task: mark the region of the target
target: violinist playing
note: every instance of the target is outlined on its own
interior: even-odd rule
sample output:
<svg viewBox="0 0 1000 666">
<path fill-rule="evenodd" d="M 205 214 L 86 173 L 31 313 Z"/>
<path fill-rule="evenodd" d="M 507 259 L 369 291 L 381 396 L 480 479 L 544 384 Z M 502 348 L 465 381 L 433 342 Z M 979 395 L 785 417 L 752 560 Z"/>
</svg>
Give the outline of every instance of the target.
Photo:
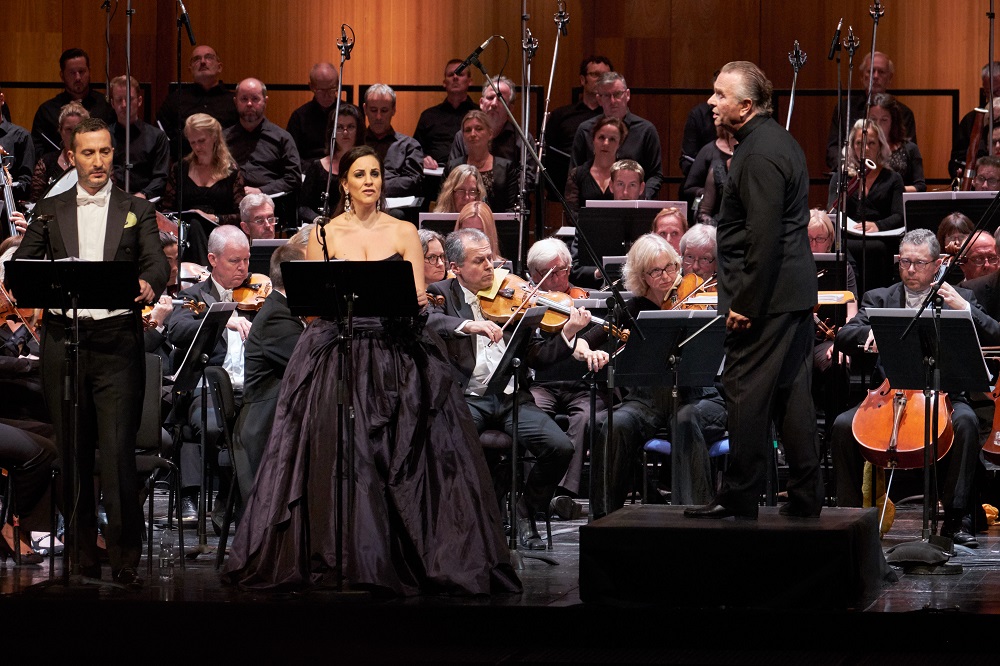
<svg viewBox="0 0 1000 666">
<path fill-rule="evenodd" d="M 559 484 L 551 508 L 561 519 L 579 518 L 577 510 L 571 500 L 579 494 L 583 464 L 586 451 L 585 434 L 590 418 L 589 383 L 581 380 L 577 381 L 537 381 L 532 384 L 530 390 L 536 405 L 543 411 L 554 418 L 556 414 L 566 414 L 569 422 L 566 432 L 573 444 L 574 450 L 568 470 Z M 535 242 L 528 251 L 527 266 L 532 283 L 549 292 L 558 292 L 585 299 L 585 291 L 570 284 L 569 277 L 572 260 L 567 244 L 556 238 L 549 238 Z M 609 357 L 605 351 L 595 350 L 592 354 L 597 356 L 599 365 L 604 365 Z M 604 395 L 599 390 L 597 397 L 599 411 L 604 409 Z M 577 346 L 577 353 L 583 352 L 583 344 L 581 340 Z"/>
<path fill-rule="evenodd" d="M 574 448 L 569 438 L 551 418 L 535 405 L 528 391 L 527 368 L 548 365 L 569 357 L 577 344 L 577 334 L 590 322 L 590 313 L 581 308 L 574 308 L 561 331 L 544 339 L 539 335 L 529 343 L 521 368 L 520 395 L 513 396 L 513 378 L 502 396 L 486 395 L 486 388 L 506 348 L 506 340 L 514 331 L 513 325 L 502 331 L 500 325 L 485 318 L 477 293 L 490 287 L 494 281 L 493 249 L 487 236 L 477 229 L 464 228 L 447 235 L 445 246 L 449 269 L 456 276 L 431 285 L 428 292 L 432 302 L 427 326 L 444 340 L 455 378 L 462 389 L 479 434 L 488 429 L 501 430 L 513 436 L 512 406 L 518 400 L 518 440 L 537 460 L 524 482 L 522 495 L 517 500 L 517 530 L 521 545 L 529 550 L 540 550 L 546 547 L 535 526 L 534 517 L 537 512 L 548 510 L 556 486 L 566 473 Z M 603 358 L 591 353 L 585 360 L 592 368 L 599 369 Z"/>
<path fill-rule="evenodd" d="M 599 517 L 623 507 L 638 457 L 645 442 L 658 432 L 669 428 L 671 432 L 672 500 L 673 504 L 696 504 L 708 502 L 714 495 L 707 446 L 721 438 L 727 429 L 725 402 L 714 387 L 681 388 L 677 424 L 671 423 L 673 411 L 670 389 L 641 387 L 629 391 L 622 403 L 614 408 L 613 430 L 608 441 L 608 461 L 603 458 L 603 446 L 593 453 L 594 494 L 591 499 L 594 516 Z M 678 284 L 681 260 L 674 248 L 660 236 L 650 233 L 639 238 L 629 250 L 623 272 L 625 287 L 634 294 L 625 304 L 634 317 L 643 310 L 659 310 Z M 605 331 L 595 327 L 584 336 L 584 342 L 596 349 L 608 339 Z M 604 504 L 604 468 L 609 472 L 608 505 Z M 608 435 L 606 421 L 600 435 L 602 441 Z M 659 493 L 653 492 L 647 496 L 656 499 Z"/>
<path fill-rule="evenodd" d="M 857 315 L 837 332 L 835 344 L 837 349 L 846 354 L 858 353 L 861 349 L 878 352 L 867 313 L 868 308 L 918 308 L 929 291 L 941 264 L 939 243 L 933 233 L 924 229 L 915 229 L 905 234 L 900 245 L 899 273 L 901 281 L 889 287 L 873 289 L 865 293 Z M 937 477 L 940 481 L 939 495 L 945 511 L 941 535 L 952 539 L 956 544 L 974 548 L 978 546 L 976 538 L 963 527 L 963 518 L 970 512 L 972 497 L 970 493 L 981 447 L 977 418 L 965 394 L 948 394 L 954 408 L 951 417 L 954 440 L 950 450 L 941 460 Z M 838 506 L 862 507 L 862 491 L 863 459 L 859 443 L 854 439 L 852 426 L 858 407 L 837 416 L 833 426 L 831 448 L 836 479 Z M 944 283 L 939 292 L 943 299 L 945 308 L 954 310 L 969 309 L 982 345 L 1000 344 L 1000 325 L 986 314 L 971 291 Z M 872 378 L 874 387 L 884 380 L 878 364 Z"/>
<path fill-rule="evenodd" d="M 217 302 L 233 302 L 233 290 L 240 287 L 248 278 L 250 249 L 246 234 L 235 225 L 221 225 L 214 229 L 208 239 L 208 258 L 211 269 L 211 278 L 180 291 L 177 298 L 210 305 Z M 195 434 L 195 443 L 181 448 L 182 516 L 187 521 L 197 520 L 196 499 L 202 481 L 200 440 L 201 420 L 201 392 L 196 392 L 192 399 L 175 404 L 173 418 L 190 424 Z M 227 324 L 225 333 L 210 356 L 209 365 L 222 366 L 230 376 L 238 405 L 242 396 L 244 373 L 244 344 L 250 330 L 254 312 L 236 309 Z M 175 348 L 174 369 L 178 368 L 194 339 L 206 311 L 199 314 L 178 304 L 167 322 L 167 338 Z M 221 432 L 215 418 L 209 417 L 206 441 L 213 451 Z M 228 491 L 229 475 L 223 474 L 220 478 L 219 504 L 223 504 Z M 210 392 L 208 399 L 211 410 L 213 400 Z"/>
</svg>

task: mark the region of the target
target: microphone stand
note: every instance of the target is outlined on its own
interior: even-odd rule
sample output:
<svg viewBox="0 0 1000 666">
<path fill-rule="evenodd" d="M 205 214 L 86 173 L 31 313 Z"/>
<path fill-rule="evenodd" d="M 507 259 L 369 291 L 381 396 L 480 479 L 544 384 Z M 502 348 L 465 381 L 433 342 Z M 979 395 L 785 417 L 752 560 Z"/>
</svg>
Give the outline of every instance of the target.
<svg viewBox="0 0 1000 666">
<path fill-rule="evenodd" d="M 501 94 L 497 83 L 490 75 L 479 59 L 477 53 L 473 52 L 469 58 L 470 64 L 474 64 L 483 74 L 486 82 L 493 88 L 498 99 L 503 106 L 524 147 L 536 164 L 540 174 L 544 177 L 551 191 L 555 193 L 563 209 L 565 216 L 576 229 L 576 234 L 587 258 L 596 266 L 604 266 L 586 235 L 579 227 L 577 214 L 571 209 L 562 192 L 558 190 L 534 149 L 529 143 L 524 131 L 514 117 L 507 102 Z M 638 323 L 626 306 L 616 282 L 612 281 L 609 286 L 612 293 L 608 300 L 609 310 L 608 322 L 622 328 L 630 328 L 631 332 L 645 341 L 646 337 Z M 608 439 L 612 434 L 613 416 L 611 394 L 614 389 L 614 372 L 615 362 L 614 357 L 606 366 L 608 374 L 608 415 L 606 425 L 606 436 L 603 444 L 604 456 L 605 493 L 607 493 L 607 461 Z"/>
<path fill-rule="evenodd" d="M 876 47 L 878 26 L 880 18 L 884 15 L 885 11 L 879 0 L 875 0 L 875 4 L 869 9 L 873 22 L 873 32 L 871 42 L 869 73 L 869 80 L 862 127 L 862 137 L 861 150 L 858 156 L 859 166 L 859 210 L 860 203 L 865 201 L 867 197 L 867 163 L 866 156 L 868 141 L 867 131 L 870 125 L 869 116 L 873 94 L 873 82 L 874 56 Z M 867 290 L 866 259 L 868 235 L 866 222 L 861 219 L 862 275 L 863 284 Z M 849 133 L 848 142 L 852 140 Z"/>
<path fill-rule="evenodd" d="M 343 75 L 345 61 L 350 59 L 352 50 L 355 44 L 354 30 L 346 23 L 341 26 L 342 37 L 337 43 L 341 56 L 336 99 L 334 113 L 333 131 L 330 137 L 328 147 L 328 155 L 331 169 L 333 165 L 333 156 L 335 152 L 337 129 L 340 113 Z M 321 196 L 323 204 L 321 210 L 321 216 L 325 218 L 329 215 L 329 195 L 332 182 L 332 171 L 328 170 L 326 187 Z M 324 246 L 324 253 L 327 260 L 329 259 L 325 252 L 325 231 L 320 225 L 320 239 Z M 345 28 L 351 31 L 351 38 L 347 38 Z"/>
<path fill-rule="evenodd" d="M 184 261 L 184 255 L 190 244 L 188 237 L 189 222 L 185 221 L 183 215 L 183 192 L 184 188 L 183 153 L 184 138 L 182 112 L 179 104 L 177 110 L 175 142 L 176 146 L 176 187 L 175 185 L 178 231 L 178 265 Z M 187 13 L 182 1 L 178 0 L 178 15 L 176 23 L 176 53 L 177 93 L 179 97 L 182 93 L 182 33 L 186 27 L 189 39 L 192 46 L 196 44 Z M 177 288 L 181 290 L 184 286 L 181 275 L 182 273 L 179 269 L 177 279 Z"/>
<path fill-rule="evenodd" d="M 843 109 L 843 116 L 840 123 L 840 149 L 837 156 L 839 177 L 838 194 L 837 228 L 844 251 L 843 268 L 846 277 L 847 210 L 848 193 L 847 160 L 851 131 L 851 94 L 853 82 L 853 59 L 856 51 L 860 45 L 860 40 L 854 35 L 853 26 L 849 26 L 848 35 L 842 44 L 848 53 L 848 78 L 844 105 L 837 107 Z M 862 252 L 860 268 L 861 285 L 865 285 L 865 258 Z M 839 67 L 838 65 L 838 89 L 840 84 Z M 837 57 L 839 66 L 840 58 L 838 53 Z"/>
<path fill-rule="evenodd" d="M 558 60 L 560 37 L 568 35 L 567 27 L 569 16 L 565 9 L 565 0 L 558 0 L 558 12 L 553 16 L 557 28 L 555 37 L 553 55 L 544 107 L 542 124 L 538 137 L 538 150 L 539 160 L 543 160 L 545 156 L 546 142 L 545 136 L 550 115 L 549 109 L 555 71 Z M 535 232 L 536 239 L 542 238 L 544 234 L 544 199 L 545 188 L 540 172 L 536 171 L 536 190 L 537 204 Z"/>
<path fill-rule="evenodd" d="M 988 128 L 989 132 L 988 149 L 988 153 L 991 157 L 995 155 L 992 138 L 994 126 L 993 100 L 996 93 L 994 89 L 994 69 L 995 47 L 995 40 L 994 25 L 995 21 L 994 0 L 990 0 L 990 7 L 987 14 L 989 30 L 988 51 L 989 75 L 990 79 L 989 100 L 987 104 L 988 114 Z"/>
<path fill-rule="evenodd" d="M 527 11 L 527 0 L 522 0 L 522 22 L 523 28 L 522 51 L 522 127 L 528 127 L 530 122 L 530 103 L 531 63 L 538 47 L 538 41 L 532 35 L 527 23 L 530 17 Z M 517 205 L 519 218 L 518 239 L 518 252 L 515 264 L 515 271 L 526 262 L 526 238 L 530 212 L 528 204 L 527 183 L 528 164 L 527 159 L 527 144 L 526 137 L 522 136 L 520 159 L 521 168 L 519 175 L 518 201 Z"/>
<path fill-rule="evenodd" d="M 131 142 L 131 116 L 132 112 L 131 95 L 132 90 L 131 75 L 131 45 L 132 19 L 135 12 L 132 8 L 132 0 L 128 0 L 126 12 L 126 40 L 125 63 L 126 102 L 125 123 L 124 188 L 125 193 L 131 193 L 130 186 L 130 173 L 133 167 L 130 150 Z M 113 103 L 113 93 L 109 83 L 108 93 Z"/>
<path fill-rule="evenodd" d="M 805 52 L 800 50 L 799 42 L 795 39 L 793 47 L 793 51 L 789 53 L 789 60 L 793 69 L 793 80 L 791 90 L 789 106 L 786 121 L 785 130 L 789 131 L 794 108 L 797 79 L 799 71 L 806 62 L 807 56 Z"/>
</svg>

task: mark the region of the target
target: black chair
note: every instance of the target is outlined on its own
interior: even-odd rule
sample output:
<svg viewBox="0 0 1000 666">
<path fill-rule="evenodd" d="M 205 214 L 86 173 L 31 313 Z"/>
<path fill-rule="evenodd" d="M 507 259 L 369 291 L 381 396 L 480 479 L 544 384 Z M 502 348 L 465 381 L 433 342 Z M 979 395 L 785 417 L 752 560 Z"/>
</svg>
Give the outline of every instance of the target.
<svg viewBox="0 0 1000 666">
<path fill-rule="evenodd" d="M 509 458 L 513 447 L 513 439 L 506 432 L 493 429 L 488 429 L 480 433 L 480 441 L 484 451 L 495 451 L 502 457 L 496 468 L 502 470 L 510 470 L 512 466 Z M 505 501 L 510 491 L 510 480 L 507 476 L 504 489 L 497 489 L 497 496 L 502 515 L 508 512 L 509 503 Z M 547 550 L 553 550 L 550 512 L 545 510 L 545 521 L 547 537 Z M 519 458 L 519 462 L 523 465 L 534 461 L 533 457 L 522 454 Z M 509 523 L 512 530 L 517 530 L 517 516 L 508 516 Z M 526 475 L 522 473 L 519 477 L 522 483 Z"/>
</svg>

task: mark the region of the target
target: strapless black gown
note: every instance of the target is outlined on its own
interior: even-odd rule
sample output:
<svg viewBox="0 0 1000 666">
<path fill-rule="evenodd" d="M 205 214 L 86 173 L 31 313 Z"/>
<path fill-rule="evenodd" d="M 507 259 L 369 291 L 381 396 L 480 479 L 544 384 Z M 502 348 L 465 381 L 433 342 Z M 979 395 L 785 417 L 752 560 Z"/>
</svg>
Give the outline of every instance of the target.
<svg viewBox="0 0 1000 666">
<path fill-rule="evenodd" d="M 421 322 L 357 318 L 353 348 L 355 429 L 354 504 L 344 531 L 344 575 L 350 586 L 378 588 L 402 595 L 442 592 L 461 594 L 521 591 L 520 582 L 512 569 L 490 478 L 471 415 L 440 347 L 421 331 Z M 273 429 L 226 564 L 225 580 L 253 589 L 294 589 L 309 585 L 335 585 L 337 416 L 335 397 L 340 359 L 337 323 L 318 318 L 304 331 L 289 362 L 280 393 Z"/>
</svg>

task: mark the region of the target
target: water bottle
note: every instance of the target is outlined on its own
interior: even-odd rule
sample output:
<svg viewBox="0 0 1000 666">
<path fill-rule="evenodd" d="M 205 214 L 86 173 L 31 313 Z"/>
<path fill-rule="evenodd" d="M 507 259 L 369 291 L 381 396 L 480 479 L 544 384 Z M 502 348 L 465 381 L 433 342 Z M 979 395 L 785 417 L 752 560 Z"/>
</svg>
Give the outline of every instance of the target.
<svg viewBox="0 0 1000 666">
<path fill-rule="evenodd" d="M 168 582 L 172 581 L 174 577 L 174 571 L 176 556 L 176 544 L 174 535 L 172 531 L 168 529 L 163 529 L 160 540 L 159 559 L 159 577 L 161 581 Z"/>
</svg>

